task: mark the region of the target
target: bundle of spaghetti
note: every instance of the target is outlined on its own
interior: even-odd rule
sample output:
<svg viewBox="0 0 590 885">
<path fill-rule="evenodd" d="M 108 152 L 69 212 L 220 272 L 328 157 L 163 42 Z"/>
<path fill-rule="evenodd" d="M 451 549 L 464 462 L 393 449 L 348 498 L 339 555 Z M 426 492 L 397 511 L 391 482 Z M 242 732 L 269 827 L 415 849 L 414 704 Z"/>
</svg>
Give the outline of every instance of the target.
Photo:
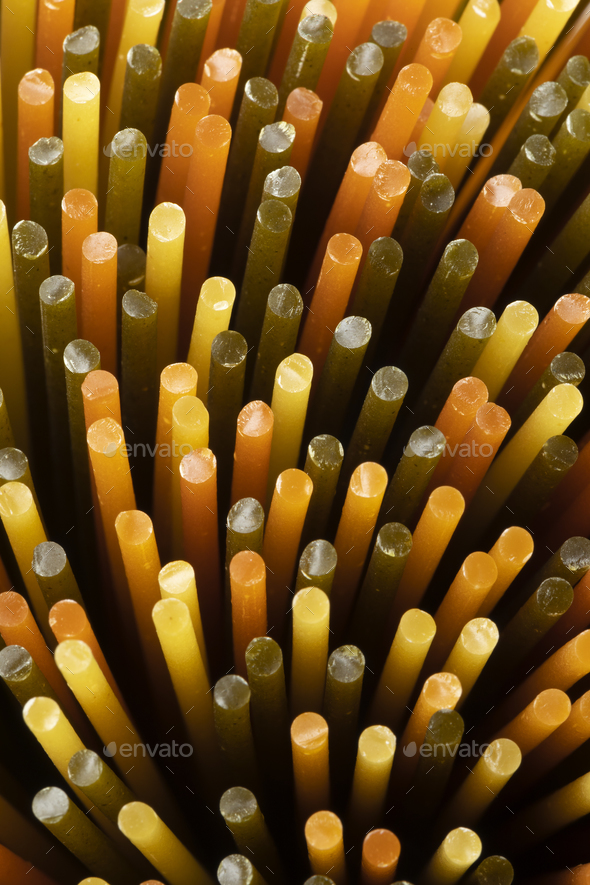
<svg viewBox="0 0 590 885">
<path fill-rule="evenodd" d="M 0 795 L 0 885 L 393 885 L 511 885 L 515 875 L 533 885 L 583 885 L 588 880 L 590 612 L 590 445 L 585 364 L 590 355 L 590 3 L 579 0 L 337 0 L 2 0 L 0 24 Z"/>
</svg>

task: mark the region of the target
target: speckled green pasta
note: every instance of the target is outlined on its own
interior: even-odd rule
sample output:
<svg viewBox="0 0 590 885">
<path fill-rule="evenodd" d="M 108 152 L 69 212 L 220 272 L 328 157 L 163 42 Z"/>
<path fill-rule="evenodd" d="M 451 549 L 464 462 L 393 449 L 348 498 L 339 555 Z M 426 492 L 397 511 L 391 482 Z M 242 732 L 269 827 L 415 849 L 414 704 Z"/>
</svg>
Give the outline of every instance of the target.
<svg viewBox="0 0 590 885">
<path fill-rule="evenodd" d="M 84 602 L 65 551 L 60 545 L 54 542 L 43 542 L 34 549 L 32 564 L 32 568 L 49 610 L 56 603 L 65 599 L 71 599 L 84 607 Z"/>
<path fill-rule="evenodd" d="M 331 205 L 346 169 L 371 98 L 384 63 L 383 52 L 376 44 L 365 43 L 356 47 L 349 56 L 342 74 L 308 173 L 308 187 L 311 199 L 318 205 Z"/>
<path fill-rule="evenodd" d="M 252 726 L 259 752 L 269 770 L 269 778 L 283 782 L 290 763 L 290 722 L 287 699 L 283 658 L 283 653 L 277 642 L 268 636 L 254 638 L 247 647 L 245 655 L 249 686 L 251 691 L 250 707 Z"/>
<path fill-rule="evenodd" d="M 261 77 L 265 75 L 275 35 L 275 31 L 281 11 L 283 0 L 247 0 L 235 49 L 242 55 L 242 67 L 238 83 L 237 92 L 241 94 L 245 83 L 253 77 Z"/>
<path fill-rule="evenodd" d="M 0 388 L 0 447 L 14 447 L 15 442 L 3 393 Z"/>
<path fill-rule="evenodd" d="M 560 125 L 570 112 L 574 109 L 586 88 L 590 83 L 590 63 L 587 57 L 582 55 L 577 55 L 569 58 L 557 79 L 558 82 L 566 92 L 568 103 L 566 108 L 558 125 Z"/>
<path fill-rule="evenodd" d="M 63 176 L 63 159 L 64 155 L 63 142 L 57 137 L 39 139 L 29 150 L 30 212 L 31 220 L 40 225 L 46 232 L 48 239 L 50 268 L 52 273 L 59 273 L 61 267 L 62 233 L 61 203 L 64 191 Z"/>
<path fill-rule="evenodd" d="M 411 326 L 399 358 L 400 363 L 410 375 L 413 384 L 418 386 L 425 381 L 448 336 L 452 322 L 477 266 L 479 258 L 477 250 L 470 241 L 462 239 L 452 241 L 446 247 Z"/>
<path fill-rule="evenodd" d="M 126 292 L 132 289 L 140 291 L 143 291 L 145 281 L 146 263 L 146 253 L 142 248 L 134 244 L 124 244 L 118 247 L 117 258 L 117 285 L 118 299 L 121 300 Z"/>
<path fill-rule="evenodd" d="M 28 651 L 17 645 L 10 645 L 3 648 L 0 652 L 0 675 L 18 702 L 23 706 L 31 699 L 37 697 L 48 697 L 57 702 L 57 697 Z"/>
<path fill-rule="evenodd" d="M 394 366 L 386 366 L 378 370 L 373 376 L 350 441 L 347 447 L 343 471 L 343 475 L 348 480 L 358 465 L 366 461 L 380 462 L 408 388 L 408 379 L 404 372 Z"/>
<path fill-rule="evenodd" d="M 173 104 L 175 93 L 181 85 L 195 81 L 212 6 L 211 0 L 178 0 L 175 10 L 163 67 L 158 106 L 158 131 L 164 135 L 169 120 L 170 110 Z M 165 140 L 160 135 L 160 142 Z"/>
<path fill-rule="evenodd" d="M 365 666 L 365 658 L 361 650 L 353 645 L 345 645 L 338 648 L 330 655 L 327 667 L 325 691 L 323 706 L 323 715 L 328 724 L 330 736 L 330 768 L 335 784 L 346 778 L 354 761 L 356 750 L 358 717 Z"/>
<path fill-rule="evenodd" d="M 401 237 L 416 202 L 420 194 L 423 183 L 430 175 L 440 173 L 439 165 L 435 159 L 429 151 L 423 149 L 414 151 L 408 159 L 407 166 L 411 176 L 410 183 L 407 190 L 391 236 L 397 239 Z"/>
<path fill-rule="evenodd" d="M 379 518 L 378 525 L 393 521 L 409 526 L 415 521 L 417 510 L 435 469 L 444 451 L 446 440 L 444 434 L 435 427 L 426 425 L 415 430 L 411 435 L 385 494 Z"/>
<path fill-rule="evenodd" d="M 540 191 L 546 203 L 546 212 L 552 208 L 584 161 L 590 151 L 590 112 L 583 109 L 575 109 L 570 113 L 553 139 L 553 145 L 556 151 L 556 161 L 550 172 L 546 178 Z"/>
<path fill-rule="evenodd" d="M 550 577 L 560 577 L 575 586 L 590 568 L 590 540 L 583 537 L 575 536 L 564 542 L 539 571 L 531 581 L 537 588 L 542 581 Z M 529 593 L 535 588 L 529 589 Z"/>
<path fill-rule="evenodd" d="M 485 858 L 468 877 L 466 881 L 466 885 L 512 885 L 514 877 L 514 870 L 512 864 L 504 857 L 497 855 L 492 855 Z"/>
<path fill-rule="evenodd" d="M 299 24 L 292 44 L 279 89 L 279 103 L 278 114 L 282 116 L 288 95 L 296 88 L 303 87 L 315 92 L 333 35 L 333 29 L 330 21 L 325 15 L 307 15 Z"/>
<path fill-rule="evenodd" d="M 245 550 L 262 554 L 265 513 L 261 504 L 254 498 L 243 498 L 236 502 L 229 510 L 226 521 L 226 539 L 224 573 L 225 625 L 225 633 L 229 640 L 231 636 L 231 588 L 229 572 L 229 566 L 234 556 Z"/>
<path fill-rule="evenodd" d="M 528 138 L 513 161 L 507 173 L 513 175 L 520 180 L 523 188 L 532 188 L 539 191 L 555 162 L 557 154 L 549 139 L 542 135 L 533 135 Z"/>
<path fill-rule="evenodd" d="M 35 456 L 39 456 L 46 431 L 47 411 L 44 393 L 44 361 L 41 328 L 41 316 L 39 306 L 39 288 L 42 282 L 49 277 L 50 271 L 47 234 L 40 225 L 32 221 L 18 221 L 12 232 L 12 241 L 14 280 L 18 309 L 29 411 Z"/>
<path fill-rule="evenodd" d="M 71 758 L 68 765 L 68 775 L 73 784 L 79 788 L 105 815 L 112 823 L 117 824 L 118 814 L 123 805 L 137 800 L 133 793 L 96 753 L 88 749 L 84 749 L 74 754 Z"/>
<path fill-rule="evenodd" d="M 223 187 L 220 210 L 220 220 L 215 247 L 215 258 L 219 261 L 227 262 L 226 253 L 232 254 L 236 248 L 238 231 L 247 195 L 259 137 L 262 128 L 272 123 L 275 119 L 278 102 L 278 92 L 273 82 L 261 77 L 254 77 L 246 83 L 231 144 Z"/>
<path fill-rule="evenodd" d="M 236 315 L 236 328 L 245 337 L 249 348 L 257 346 L 261 334 L 268 294 L 273 287 L 279 282 L 282 274 L 288 242 L 292 224 L 292 212 L 279 200 L 269 199 L 259 206 L 250 245 L 247 252 L 247 262 Z"/>
<path fill-rule="evenodd" d="M 388 237 L 382 237 L 373 241 L 368 250 L 366 260 L 359 281 L 352 308 L 355 315 L 366 318 L 371 324 L 373 332 L 367 352 L 367 358 L 371 359 L 383 330 L 385 319 L 396 285 L 403 262 L 403 253 L 398 241 Z"/>
<path fill-rule="evenodd" d="M 464 731 L 464 720 L 456 710 L 438 710 L 432 715 L 427 726 L 423 743 L 425 751 L 420 757 L 413 780 L 414 787 L 409 805 L 408 812 L 412 817 L 428 817 L 438 805 L 452 769 Z"/>
<path fill-rule="evenodd" d="M 86 431 L 81 386 L 88 373 L 100 368 L 100 352 L 91 342 L 81 339 L 71 340 L 62 353 L 65 369 L 71 454 L 72 458 L 77 502 L 79 515 L 85 515 L 92 507 L 92 500 L 86 436 Z"/>
<path fill-rule="evenodd" d="M 590 196 L 587 196 L 571 216 L 555 238 L 544 251 L 539 262 L 525 285 L 523 297 L 534 297 L 535 303 L 541 314 L 551 308 L 561 293 L 566 290 L 572 277 L 590 252 Z"/>
<path fill-rule="evenodd" d="M 22 482 L 30 488 L 31 478 L 28 460 L 24 452 L 14 447 L 3 447 L 0 451 L 0 487 L 7 482 L 15 481 Z"/>
<path fill-rule="evenodd" d="M 249 859 L 243 855 L 239 854 L 231 854 L 222 860 L 217 870 L 217 879 L 220 885 L 265 885 L 265 881 L 260 875 Z"/>
<path fill-rule="evenodd" d="M 68 77 L 78 73 L 89 72 L 99 76 L 99 58 L 101 51 L 101 41 L 99 29 L 91 24 L 75 30 L 65 38 L 63 46 L 63 62 L 62 85 Z"/>
<path fill-rule="evenodd" d="M 537 588 L 501 631 L 498 645 L 486 669 L 484 680 L 481 687 L 489 691 L 492 686 L 503 683 L 514 669 L 533 649 L 540 640 L 571 606 L 574 596 L 571 583 L 561 577 L 551 577 L 542 581 Z"/>
<path fill-rule="evenodd" d="M 303 310 L 303 301 L 297 289 L 289 284 L 279 284 L 270 291 L 266 305 L 254 371 L 250 400 L 263 400 L 270 406 L 276 370 L 281 361 L 294 352 Z"/>
<path fill-rule="evenodd" d="M 456 327 L 436 364 L 420 397 L 416 411 L 416 420 L 435 420 L 443 406 L 454 384 L 460 379 L 469 375 L 480 355 L 496 328 L 496 320 L 491 310 L 483 307 L 475 307 L 465 312 Z"/>
<path fill-rule="evenodd" d="M 327 434 L 321 434 L 310 441 L 308 448 L 304 470 L 311 477 L 313 484 L 313 490 L 308 509 L 303 534 L 303 538 L 306 543 L 316 538 L 321 538 L 325 533 L 330 515 L 331 509 L 339 478 L 344 456 L 344 451 L 340 442 L 334 437 Z"/>
<path fill-rule="evenodd" d="M 529 77 L 539 64 L 539 53 L 535 40 L 527 36 L 520 36 L 513 40 L 506 48 L 501 58 L 485 86 L 478 101 L 490 111 L 490 123 L 486 133 L 486 139 L 490 141 L 509 112 L 516 102 Z"/>
<path fill-rule="evenodd" d="M 235 841 L 238 850 L 251 852 L 260 867 L 272 869 L 276 876 L 282 879 L 281 866 L 279 856 L 255 796 L 250 790 L 238 786 L 228 789 L 222 796 L 220 802 L 220 812 Z"/>
<path fill-rule="evenodd" d="M 261 198 L 261 202 L 271 199 L 277 199 L 290 209 L 293 217 L 291 229 L 285 253 L 288 254 L 298 202 L 301 194 L 302 181 L 299 173 L 293 166 L 284 166 L 270 172 L 266 177 Z"/>
<path fill-rule="evenodd" d="M 306 546 L 299 560 L 296 583 L 296 592 L 307 587 L 316 587 L 322 590 L 330 598 L 337 561 L 337 554 L 333 545 L 325 539 L 315 539 Z"/>
<path fill-rule="evenodd" d="M 124 129 L 116 134 L 111 144 L 108 187 L 106 198 L 105 230 L 115 236 L 119 246 L 125 243 L 138 244 L 140 231 L 147 152 L 146 138 L 138 129 Z"/>
<path fill-rule="evenodd" d="M 209 415 L 209 429 L 210 447 L 216 456 L 218 464 L 218 485 L 223 486 L 224 476 L 229 477 L 231 473 L 235 443 L 237 420 L 243 401 L 246 361 L 248 346 L 244 337 L 239 332 L 226 330 L 218 334 L 212 341 L 209 382 L 209 388 L 207 400 Z"/>
<path fill-rule="evenodd" d="M 236 502 L 229 511 L 226 522 L 225 586 L 226 598 L 226 612 L 231 610 L 229 572 L 229 566 L 234 556 L 238 553 L 247 550 L 261 554 L 262 552 L 264 521 L 265 516 L 263 506 L 254 498 L 245 498 Z"/>
<path fill-rule="evenodd" d="M 265 180 L 261 197 L 261 202 L 271 199 L 277 199 L 289 208 L 294 216 L 301 190 L 301 177 L 295 168 L 287 165 L 274 170 L 267 175 Z"/>
<path fill-rule="evenodd" d="M 424 750 L 420 755 L 412 783 L 412 788 L 408 795 L 407 813 L 410 820 L 427 820 L 438 807 L 453 767 L 456 763 L 458 750 L 464 733 L 464 720 L 456 710 L 437 710 L 430 719 L 425 734 L 423 744 Z"/>
<path fill-rule="evenodd" d="M 102 62 L 106 45 L 112 0 L 76 0 L 75 9 L 74 28 L 79 29 L 83 27 L 93 25 L 99 30 L 100 36 L 100 58 Z"/>
<path fill-rule="evenodd" d="M 406 225 L 401 242 L 404 257 L 396 292 L 395 305 L 391 307 L 388 318 L 394 323 L 392 310 L 395 310 L 395 324 L 401 332 L 413 307 L 413 299 L 420 289 L 431 254 L 443 230 L 454 203 L 455 192 L 448 178 L 440 173 L 432 173 L 424 181 L 418 198 Z"/>
<path fill-rule="evenodd" d="M 13 227 L 12 244 L 16 294 L 18 300 L 25 367 L 28 361 L 36 363 L 42 358 L 41 329 L 41 320 L 38 301 L 39 288 L 42 282 L 49 277 L 48 239 L 45 230 L 35 221 L 20 221 Z"/>
<path fill-rule="evenodd" d="M 43 351 L 46 390 L 52 451 L 55 462 L 58 467 L 57 473 L 62 474 L 69 471 L 69 457 L 68 406 L 64 368 L 64 351 L 68 344 L 76 338 L 77 332 L 76 306 L 74 283 L 66 277 L 56 275 L 43 282 L 39 290 L 39 299 L 41 315 Z"/>
<path fill-rule="evenodd" d="M 213 693 L 213 704 L 215 728 L 219 745 L 225 759 L 230 782 L 246 786 L 246 788 L 256 790 L 258 783 L 258 772 L 250 719 L 250 699 L 251 693 L 248 684 L 242 677 L 233 674 L 224 676 L 216 682 Z"/>
<path fill-rule="evenodd" d="M 145 287 L 146 261 L 146 253 L 142 248 L 134 244 L 122 244 L 117 251 L 117 333 L 118 343 L 122 343 L 122 301 L 124 294 L 130 290 L 144 291 Z"/>
<path fill-rule="evenodd" d="M 454 202 L 454 190 L 448 178 L 441 173 L 431 172 L 423 182 L 420 192 L 408 221 L 402 240 L 402 248 L 404 248 L 404 271 L 410 256 L 415 250 L 414 241 L 418 236 L 418 232 L 422 231 L 425 238 L 430 245 L 437 238 Z M 426 254 L 425 247 L 421 248 L 420 255 Z"/>
<path fill-rule="evenodd" d="M 162 73 L 162 62 L 160 54 L 157 48 L 142 43 L 131 48 L 128 53 L 123 92 L 120 122 L 121 129 L 131 128 L 141 130 L 150 146 L 153 140 L 158 98 Z"/>
<path fill-rule="evenodd" d="M 309 425 L 307 431 L 307 438 L 314 437 L 320 433 L 326 433 L 339 436 L 371 336 L 371 324 L 364 317 L 350 316 L 342 320 L 336 327 L 313 401 L 309 413 Z"/>
<path fill-rule="evenodd" d="M 537 134 L 550 136 L 561 117 L 567 106 L 567 95 L 560 83 L 549 81 L 542 84 L 535 89 L 512 130 L 494 163 L 490 175 L 495 175 L 505 170 L 512 162 L 527 138 Z"/>
<path fill-rule="evenodd" d="M 34 815 L 56 838 L 94 874 L 100 877 L 107 877 L 108 881 L 114 885 L 123 885 L 138 878 L 137 872 L 121 854 L 115 849 L 114 844 L 90 819 L 79 807 L 72 802 L 64 791 L 56 787 L 48 787 L 41 790 L 35 795 L 32 805 Z"/>
<path fill-rule="evenodd" d="M 511 434 L 522 425 L 537 407 L 551 389 L 557 385 L 566 383 L 579 387 L 585 376 L 585 365 L 583 361 L 577 354 L 569 352 L 562 352 L 554 357 L 525 399 L 515 416 L 511 428 Z"/>
<path fill-rule="evenodd" d="M 358 596 L 352 619 L 350 631 L 354 641 L 358 646 L 366 649 L 370 660 L 372 649 L 376 653 L 380 652 L 379 641 L 386 626 L 390 610 L 412 546 L 412 534 L 406 526 L 397 522 L 389 522 L 381 528 L 376 539 L 366 576 Z"/>
<path fill-rule="evenodd" d="M 29 460 L 24 452 L 11 446 L 0 449 L 0 487 L 9 482 L 21 482 L 31 490 L 41 519 L 43 519 L 29 464 Z M 0 537 L 0 555 L 7 566 L 12 570 L 12 565 L 16 566 L 13 552 L 5 532 Z"/>
<path fill-rule="evenodd" d="M 573 466 L 578 458 L 578 445 L 567 436 L 557 435 L 547 440 L 515 488 L 506 505 L 519 521 L 525 524 L 538 515 L 553 491 Z"/>
<path fill-rule="evenodd" d="M 237 249 L 234 263 L 235 267 L 236 278 L 240 278 L 249 256 L 247 245 L 253 235 L 257 212 L 263 199 L 263 190 L 268 174 L 288 164 L 292 150 L 295 134 L 295 129 L 293 125 L 285 122 L 277 122 L 264 127 L 261 131 L 259 137 L 243 215 L 237 242 Z"/>
<path fill-rule="evenodd" d="M 503 630 L 499 641 L 497 659 L 504 657 L 504 662 L 509 668 L 518 660 L 522 660 L 540 639 L 571 606 L 574 596 L 571 584 L 566 580 L 554 577 L 544 580 L 536 591 Z"/>
<path fill-rule="evenodd" d="M 21 482 L 29 488 L 32 493 L 38 508 L 39 508 L 39 503 L 30 469 L 28 458 L 23 451 L 13 447 L 0 448 L 0 486 L 12 481 Z"/>
<path fill-rule="evenodd" d="M 362 127 L 362 131 L 369 137 L 372 122 L 391 77 L 407 36 L 407 27 L 398 21 L 382 20 L 373 25 L 369 42 L 373 43 L 381 49 L 384 59 L 383 65 L 365 115 Z"/>
<path fill-rule="evenodd" d="M 155 436 L 159 383 L 156 353 L 157 325 L 158 306 L 155 301 L 142 292 L 131 288 L 122 298 L 122 311 L 121 405 L 124 425 L 132 430 L 134 441 L 145 444 L 152 444 Z M 150 462 L 145 457 L 142 461 Z"/>
</svg>

